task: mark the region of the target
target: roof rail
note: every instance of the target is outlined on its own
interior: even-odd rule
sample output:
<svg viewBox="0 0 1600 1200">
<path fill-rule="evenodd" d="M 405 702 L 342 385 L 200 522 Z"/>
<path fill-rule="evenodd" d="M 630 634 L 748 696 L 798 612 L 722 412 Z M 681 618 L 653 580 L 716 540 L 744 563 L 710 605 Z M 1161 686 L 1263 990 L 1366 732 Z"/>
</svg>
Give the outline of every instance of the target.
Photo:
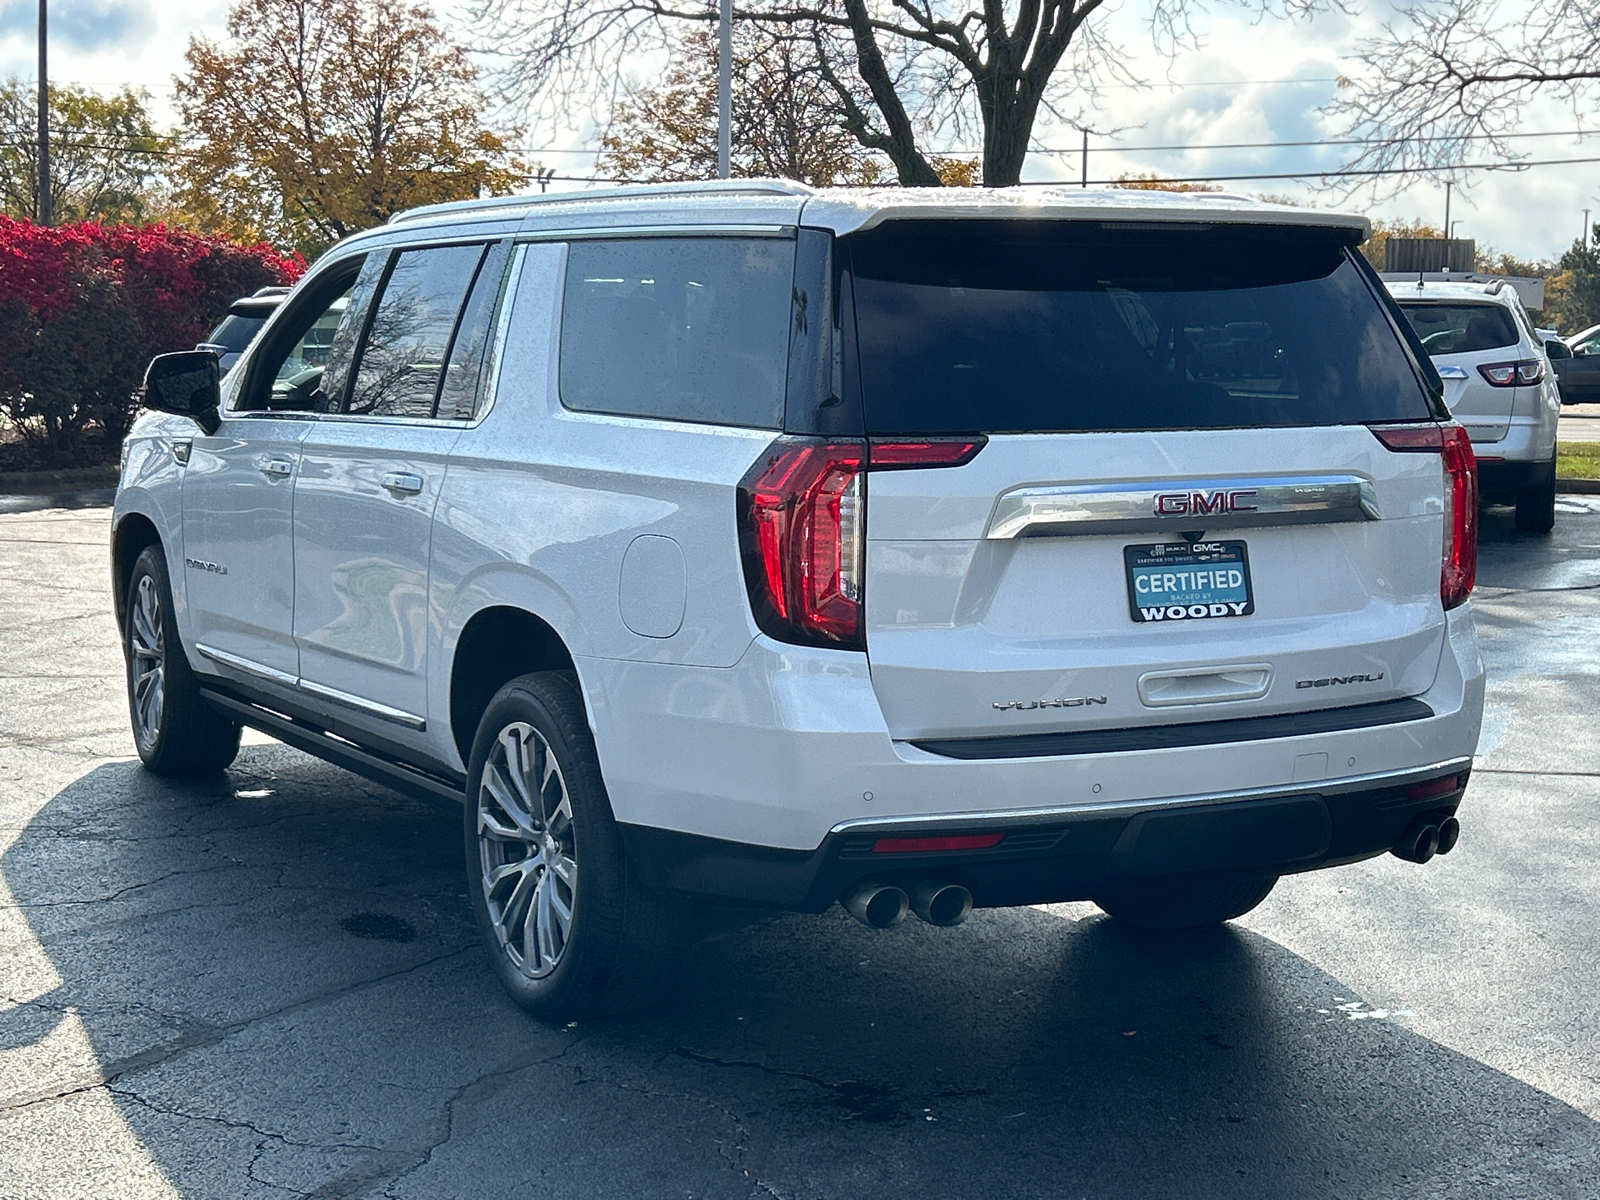
<svg viewBox="0 0 1600 1200">
<path fill-rule="evenodd" d="M 713 196 L 770 195 L 811 196 L 815 189 L 796 181 L 772 178 L 706 181 L 626 186 L 621 187 L 545 194 L 496 197 L 423 206 L 393 214 L 387 223 L 394 224 L 441 215 L 536 207 L 601 200 L 703 195 Z"/>
</svg>

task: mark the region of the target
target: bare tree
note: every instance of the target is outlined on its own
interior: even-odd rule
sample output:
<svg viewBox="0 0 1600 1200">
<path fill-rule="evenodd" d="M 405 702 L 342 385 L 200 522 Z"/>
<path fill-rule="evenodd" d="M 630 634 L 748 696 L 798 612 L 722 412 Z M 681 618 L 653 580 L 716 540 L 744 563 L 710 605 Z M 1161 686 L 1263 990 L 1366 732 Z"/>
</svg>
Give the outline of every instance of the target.
<svg viewBox="0 0 1600 1200">
<path fill-rule="evenodd" d="M 1041 109 L 1065 122 L 1081 116 L 1102 81 L 1134 82 L 1123 52 L 1102 30 L 1104 0 L 986 0 L 973 8 L 956 0 L 744 0 L 734 8 L 735 21 L 805 35 L 816 49 L 817 71 L 831 90 L 841 125 L 864 147 L 887 155 L 904 185 L 937 186 L 942 180 L 927 148 L 931 137 L 982 133 L 982 182 L 993 187 L 1017 183 Z M 716 5 L 690 0 L 474 0 L 469 9 L 485 51 L 500 55 L 502 98 L 547 117 L 589 113 L 614 101 L 622 64 L 648 52 L 671 52 L 683 29 L 716 21 Z M 1149 29 L 1158 48 L 1169 54 L 1194 43 L 1191 20 L 1213 0 L 1146 0 Z M 1219 0 L 1269 13 L 1306 16 L 1336 0 Z"/>
<path fill-rule="evenodd" d="M 1517 157 L 1508 137 L 1517 130 L 1527 105 L 1537 99 L 1554 99 L 1570 106 L 1578 128 L 1593 121 L 1600 96 L 1600 5 L 1593 0 L 1529 0 L 1504 5 L 1491 0 L 1445 0 L 1401 9 L 1380 37 L 1362 43 L 1357 58 L 1363 67 L 1356 78 L 1341 80 L 1341 95 L 1326 111 L 1344 120 L 1353 136 L 1376 139 L 1346 165 L 1354 169 L 1397 171 L 1393 186 L 1403 186 L 1409 175 L 1458 165 L 1475 156 Z"/>
</svg>

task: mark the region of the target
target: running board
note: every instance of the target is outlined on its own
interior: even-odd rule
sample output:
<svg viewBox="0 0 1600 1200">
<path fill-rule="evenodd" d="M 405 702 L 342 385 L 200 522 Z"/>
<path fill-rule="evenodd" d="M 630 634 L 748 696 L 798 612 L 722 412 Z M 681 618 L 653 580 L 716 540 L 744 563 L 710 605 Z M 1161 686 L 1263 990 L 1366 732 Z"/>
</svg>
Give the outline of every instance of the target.
<svg viewBox="0 0 1600 1200">
<path fill-rule="evenodd" d="M 258 705 L 239 700 L 203 686 L 200 690 L 202 698 L 248 725 L 285 743 L 371 780 L 422 799 L 445 799 L 464 804 L 465 795 L 462 788 L 404 764 L 382 757 L 345 740 Z"/>
</svg>

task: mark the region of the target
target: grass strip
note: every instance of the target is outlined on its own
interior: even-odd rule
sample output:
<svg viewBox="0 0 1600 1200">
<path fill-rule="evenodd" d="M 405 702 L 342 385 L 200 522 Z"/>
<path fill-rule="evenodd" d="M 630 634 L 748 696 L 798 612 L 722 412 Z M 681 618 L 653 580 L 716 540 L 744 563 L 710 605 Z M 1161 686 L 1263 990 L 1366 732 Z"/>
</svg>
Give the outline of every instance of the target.
<svg viewBox="0 0 1600 1200">
<path fill-rule="evenodd" d="M 1572 442 L 1557 444 L 1557 478 L 1573 478 L 1600 479 L 1600 442 Z"/>
</svg>

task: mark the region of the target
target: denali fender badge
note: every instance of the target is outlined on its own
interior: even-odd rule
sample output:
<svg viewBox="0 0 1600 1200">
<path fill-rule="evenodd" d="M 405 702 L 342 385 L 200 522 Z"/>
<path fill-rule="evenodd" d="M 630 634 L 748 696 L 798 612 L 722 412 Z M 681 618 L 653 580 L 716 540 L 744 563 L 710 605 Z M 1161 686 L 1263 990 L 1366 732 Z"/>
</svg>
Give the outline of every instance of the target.
<svg viewBox="0 0 1600 1200">
<path fill-rule="evenodd" d="M 188 568 L 221 575 L 228 575 L 228 567 L 207 561 L 190 558 L 186 558 L 185 563 Z"/>
<path fill-rule="evenodd" d="M 1355 674 L 1339 677 L 1328 677 L 1296 681 L 1294 687 L 1298 689 L 1345 685 L 1355 683 L 1368 683 L 1381 681 L 1384 677 L 1383 671 L 1375 674 Z"/>
<path fill-rule="evenodd" d="M 1104 705 L 1108 702 L 1106 696 L 1085 696 L 1083 697 L 1032 700 L 1024 701 L 993 702 L 993 708 L 1000 711 L 1025 711 L 1043 708 L 1070 708 L 1094 705 Z"/>
</svg>

